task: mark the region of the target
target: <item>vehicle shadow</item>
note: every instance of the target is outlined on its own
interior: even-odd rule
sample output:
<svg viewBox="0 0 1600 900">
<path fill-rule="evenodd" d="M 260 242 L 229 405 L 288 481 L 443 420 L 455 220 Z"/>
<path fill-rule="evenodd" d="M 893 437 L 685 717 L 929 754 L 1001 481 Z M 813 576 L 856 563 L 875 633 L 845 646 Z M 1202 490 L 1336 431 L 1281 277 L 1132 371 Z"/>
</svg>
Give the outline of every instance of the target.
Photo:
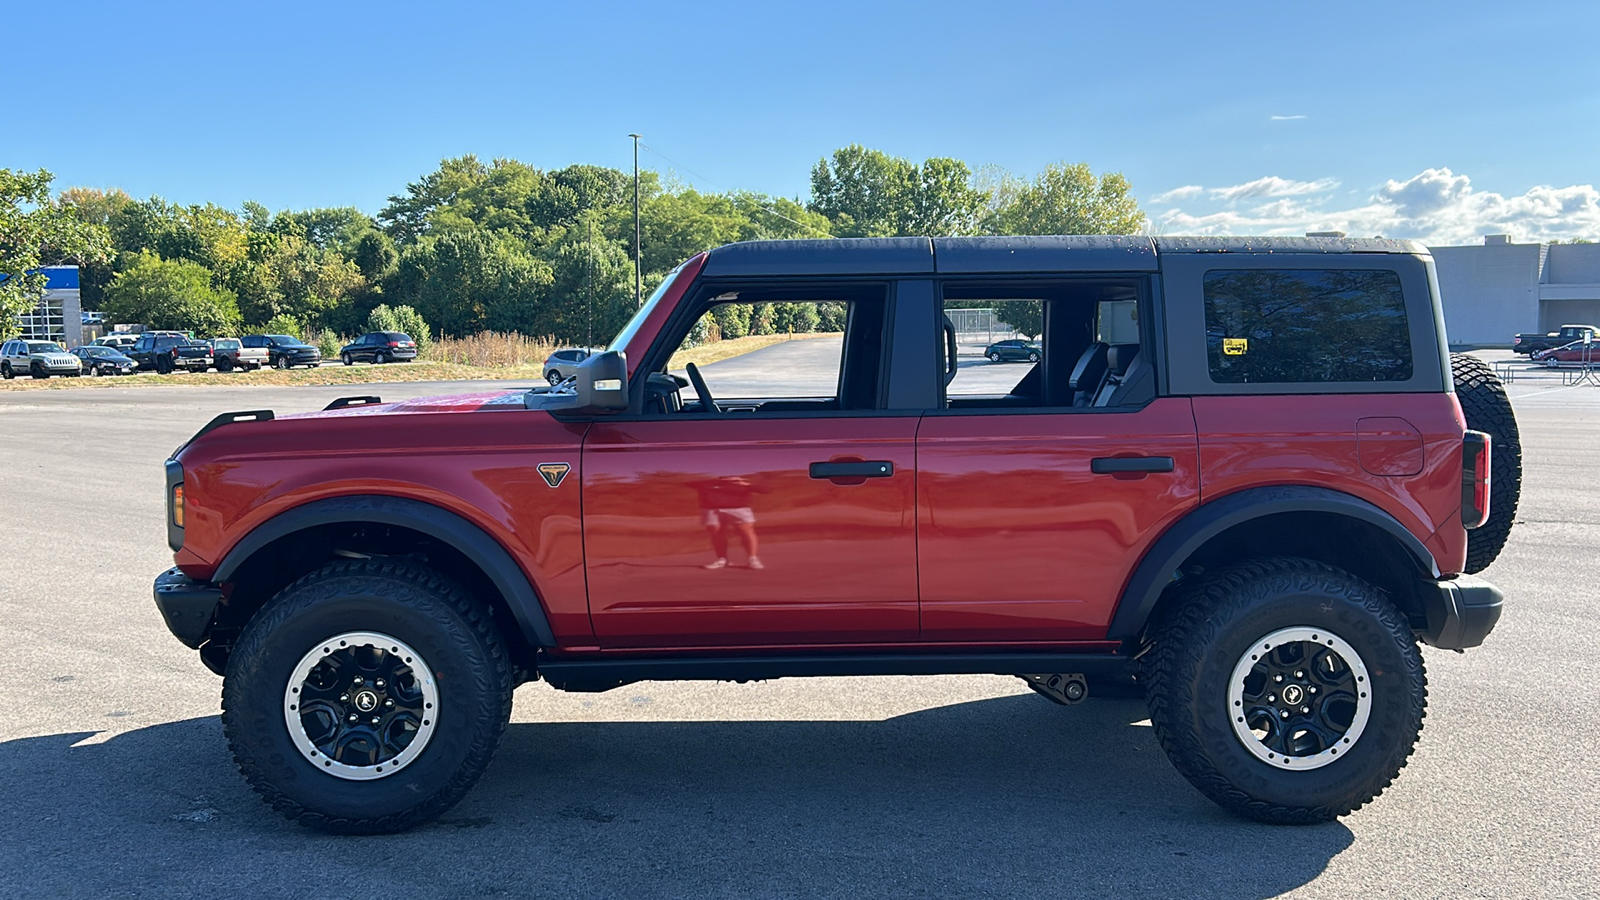
<svg viewBox="0 0 1600 900">
<path fill-rule="evenodd" d="M 96 743 L 91 734 L 57 734 L 0 743 L 0 895 L 421 896 L 1070 896 L 1259 898 L 1277 895 L 1312 881 L 1353 839 L 1345 826 L 1271 827 L 1234 818 L 1209 803 L 1176 774 L 1157 745 L 1138 700 L 1099 700 L 1065 710 L 1030 694 L 939 707 L 882 721 L 724 721 L 513 724 L 492 769 L 472 793 L 438 822 L 395 837 L 341 838 L 301 829 L 279 818 L 251 793 L 234 770 L 215 716 L 149 727 Z"/>
</svg>

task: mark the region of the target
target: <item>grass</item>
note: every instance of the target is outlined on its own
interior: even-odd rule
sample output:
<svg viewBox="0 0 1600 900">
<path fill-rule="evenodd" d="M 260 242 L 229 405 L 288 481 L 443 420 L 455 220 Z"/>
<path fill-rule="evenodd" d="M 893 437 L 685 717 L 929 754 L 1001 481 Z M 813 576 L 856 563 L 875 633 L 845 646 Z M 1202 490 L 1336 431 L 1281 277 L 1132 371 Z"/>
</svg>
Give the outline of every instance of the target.
<svg viewBox="0 0 1600 900">
<path fill-rule="evenodd" d="M 122 376 L 34 379 L 22 376 L 10 381 L 0 381 L 0 391 L 45 390 L 147 386 L 234 386 L 267 385 L 276 386 L 357 384 L 465 380 L 501 380 L 544 381 L 540 364 L 515 366 L 487 367 L 457 363 L 420 361 L 411 363 L 343 366 L 336 363 L 312 369 L 273 370 L 263 369 L 255 372 L 195 373 L 180 372 L 166 375 L 145 372 Z"/>
<path fill-rule="evenodd" d="M 336 363 L 308 369 L 192 373 L 178 372 L 166 376 L 148 372 L 119 376 L 35 379 L 25 375 L 0 383 L 0 391 L 91 389 L 142 386 L 168 386 L 329 385 L 466 380 L 543 382 L 543 361 L 557 345 L 516 334 L 487 333 L 464 338 L 445 338 L 437 341 L 416 362 L 379 365 L 358 364 L 348 367 Z M 720 341 L 681 351 L 672 357 L 669 368 L 680 369 L 689 361 L 702 366 L 789 340 L 838 336 L 834 333 L 754 336 Z"/>
</svg>

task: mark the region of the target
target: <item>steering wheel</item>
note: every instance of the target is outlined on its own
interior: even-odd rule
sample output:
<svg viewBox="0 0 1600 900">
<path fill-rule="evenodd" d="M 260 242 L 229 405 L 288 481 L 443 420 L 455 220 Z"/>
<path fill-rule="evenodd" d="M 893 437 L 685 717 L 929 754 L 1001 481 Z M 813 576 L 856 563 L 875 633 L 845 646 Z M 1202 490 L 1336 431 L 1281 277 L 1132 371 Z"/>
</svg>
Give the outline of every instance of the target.
<svg viewBox="0 0 1600 900">
<path fill-rule="evenodd" d="M 685 369 L 701 404 L 703 411 L 716 414 L 722 414 L 723 410 L 715 403 L 709 388 L 695 363 L 687 363 Z"/>
</svg>

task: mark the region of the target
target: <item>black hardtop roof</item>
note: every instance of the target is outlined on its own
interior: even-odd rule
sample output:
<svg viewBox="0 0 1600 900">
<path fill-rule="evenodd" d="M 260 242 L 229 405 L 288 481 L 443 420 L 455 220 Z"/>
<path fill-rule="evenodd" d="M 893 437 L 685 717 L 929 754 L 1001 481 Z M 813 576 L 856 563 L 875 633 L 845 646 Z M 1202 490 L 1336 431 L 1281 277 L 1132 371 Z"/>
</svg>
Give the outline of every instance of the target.
<svg viewBox="0 0 1600 900">
<path fill-rule="evenodd" d="M 1382 253 L 1428 255 L 1427 249 L 1417 242 L 1390 239 L 1269 237 L 1183 237 L 1046 235 L 1027 236 L 860 238 L 748 241 L 721 246 L 710 251 L 702 274 L 709 277 L 788 275 L 896 275 L 950 273 L 1085 271 L 1131 272 L 1158 271 L 1160 254 L 1219 253 Z"/>
</svg>

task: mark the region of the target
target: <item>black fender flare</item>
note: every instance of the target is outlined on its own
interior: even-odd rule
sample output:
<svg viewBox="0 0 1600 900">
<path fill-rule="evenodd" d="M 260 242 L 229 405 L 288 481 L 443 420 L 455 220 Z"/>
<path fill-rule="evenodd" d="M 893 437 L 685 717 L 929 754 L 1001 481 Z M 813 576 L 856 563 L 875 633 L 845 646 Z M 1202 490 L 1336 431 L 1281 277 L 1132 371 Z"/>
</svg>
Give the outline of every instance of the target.
<svg viewBox="0 0 1600 900">
<path fill-rule="evenodd" d="M 455 513 L 421 501 L 384 495 L 353 495 L 314 501 L 282 513 L 255 527 L 229 550 L 212 577 L 216 584 L 227 582 L 249 558 L 272 542 L 308 528 L 329 524 L 370 523 L 407 527 L 448 544 L 481 569 L 504 598 L 523 635 L 536 647 L 553 647 L 557 644 L 546 613 L 531 582 L 507 550 L 497 541 L 477 525 Z"/>
<path fill-rule="evenodd" d="M 1233 493 L 1197 507 L 1168 528 L 1145 555 L 1131 577 L 1114 614 L 1107 637 L 1112 640 L 1133 640 L 1139 636 L 1162 594 L 1182 564 L 1207 541 L 1230 528 L 1261 517 L 1286 513 L 1319 512 L 1345 516 L 1377 527 L 1400 542 L 1419 567 L 1419 574 L 1440 578 L 1436 560 L 1424 544 L 1389 513 L 1367 501 L 1336 490 L 1310 486 L 1286 485 L 1252 488 Z"/>
</svg>

